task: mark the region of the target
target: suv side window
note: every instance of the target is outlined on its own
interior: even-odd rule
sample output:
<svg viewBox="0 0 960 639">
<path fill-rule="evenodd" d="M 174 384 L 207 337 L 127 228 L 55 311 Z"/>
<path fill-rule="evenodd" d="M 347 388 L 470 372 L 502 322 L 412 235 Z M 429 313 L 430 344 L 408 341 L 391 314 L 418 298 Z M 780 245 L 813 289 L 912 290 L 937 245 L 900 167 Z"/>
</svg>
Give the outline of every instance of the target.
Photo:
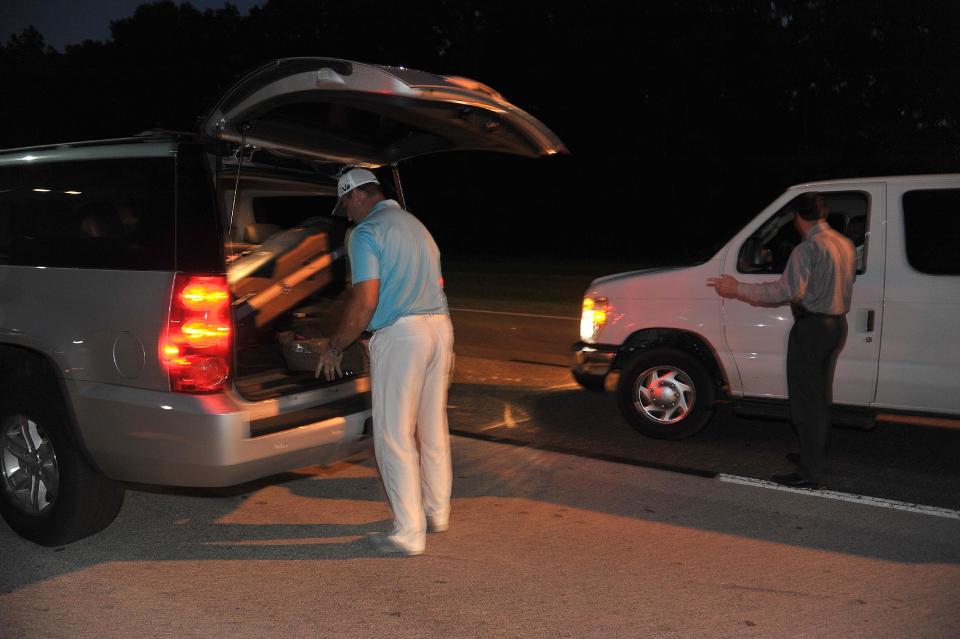
<svg viewBox="0 0 960 639">
<path fill-rule="evenodd" d="M 90 160 L 28 164 L 0 167 L 0 264 L 30 266 L 147 270 L 174 270 L 174 161 L 169 158 L 130 158 L 121 160 Z"/>
<path fill-rule="evenodd" d="M 788 203 L 776 213 L 745 241 L 738 254 L 738 272 L 757 274 L 782 274 L 792 249 L 801 241 L 793 225 L 793 205 Z M 869 234 L 869 198 L 866 193 L 858 191 L 842 192 L 820 192 L 826 201 L 828 210 L 827 222 L 834 229 L 850 238 L 853 242 L 857 252 L 857 274 L 864 274 Z"/>
<path fill-rule="evenodd" d="M 910 266 L 922 273 L 940 275 L 960 275 L 960 198 L 960 189 L 911 190 L 903 195 L 904 227 L 907 259 Z"/>
</svg>

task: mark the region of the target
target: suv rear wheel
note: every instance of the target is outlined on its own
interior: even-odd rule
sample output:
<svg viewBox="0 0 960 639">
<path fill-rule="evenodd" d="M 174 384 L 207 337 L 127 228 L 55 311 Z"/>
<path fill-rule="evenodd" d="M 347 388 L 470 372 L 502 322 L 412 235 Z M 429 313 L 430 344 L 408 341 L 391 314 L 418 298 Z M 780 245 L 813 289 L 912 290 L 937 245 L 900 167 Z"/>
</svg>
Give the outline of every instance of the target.
<svg viewBox="0 0 960 639">
<path fill-rule="evenodd" d="M 70 445 L 65 430 L 67 426 L 61 403 L 55 398 L 31 384 L 13 383 L 6 389 L 0 403 L 0 515 L 22 537 L 44 546 L 62 545 L 98 532 L 114 520 L 123 502 L 124 490 L 122 486 L 104 477 L 89 466 L 79 451 Z"/>
<path fill-rule="evenodd" d="M 618 401 L 621 412 L 632 427 L 643 434 L 655 438 L 676 440 L 691 436 L 703 428 L 708 422 L 712 414 L 715 393 L 713 383 L 705 366 L 694 356 L 682 350 L 666 347 L 655 347 L 641 353 L 634 358 L 619 380 Z"/>
</svg>

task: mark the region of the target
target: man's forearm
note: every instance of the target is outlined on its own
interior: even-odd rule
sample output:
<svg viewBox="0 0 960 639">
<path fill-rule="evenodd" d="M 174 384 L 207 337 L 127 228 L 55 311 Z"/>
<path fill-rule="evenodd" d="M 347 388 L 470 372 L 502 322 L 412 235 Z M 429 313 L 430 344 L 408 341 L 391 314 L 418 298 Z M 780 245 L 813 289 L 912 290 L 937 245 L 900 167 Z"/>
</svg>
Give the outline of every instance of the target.
<svg viewBox="0 0 960 639">
<path fill-rule="evenodd" d="M 345 316 L 338 330 L 330 340 L 331 347 L 340 353 L 351 344 L 357 340 L 366 328 L 372 315 L 372 312 L 365 317 L 361 317 L 348 306 Z"/>
<path fill-rule="evenodd" d="M 360 337 L 369 324 L 378 304 L 379 281 L 365 281 L 355 286 L 352 291 L 338 329 L 331 338 L 330 343 L 331 347 L 340 353 Z"/>
<path fill-rule="evenodd" d="M 785 282 L 782 280 L 777 282 L 759 283 L 755 284 L 738 282 L 736 295 L 740 300 L 753 304 L 779 304 L 790 300 L 791 296 Z"/>
</svg>

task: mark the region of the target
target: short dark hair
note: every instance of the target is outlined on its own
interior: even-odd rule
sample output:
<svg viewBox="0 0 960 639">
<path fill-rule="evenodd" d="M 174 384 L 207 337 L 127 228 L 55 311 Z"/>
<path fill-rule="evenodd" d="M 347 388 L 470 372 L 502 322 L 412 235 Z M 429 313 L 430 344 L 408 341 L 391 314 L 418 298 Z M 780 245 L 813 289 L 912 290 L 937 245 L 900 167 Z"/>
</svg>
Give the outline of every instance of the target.
<svg viewBox="0 0 960 639">
<path fill-rule="evenodd" d="M 813 221 L 825 218 L 827 213 L 825 200 L 819 192 L 809 192 L 798 196 L 792 200 L 791 204 L 794 212 L 806 221 Z"/>
</svg>

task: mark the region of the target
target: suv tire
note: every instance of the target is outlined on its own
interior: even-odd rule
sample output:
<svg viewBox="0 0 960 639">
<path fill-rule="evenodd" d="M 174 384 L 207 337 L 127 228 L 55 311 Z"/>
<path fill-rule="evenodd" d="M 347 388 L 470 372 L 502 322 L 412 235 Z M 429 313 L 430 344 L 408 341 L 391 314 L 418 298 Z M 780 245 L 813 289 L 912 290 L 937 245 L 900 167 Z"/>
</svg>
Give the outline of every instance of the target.
<svg viewBox="0 0 960 639">
<path fill-rule="evenodd" d="M 98 532 L 114 520 L 123 502 L 124 488 L 91 468 L 82 455 L 70 442 L 66 430 L 68 423 L 60 400 L 35 385 L 15 382 L 4 389 L 4 396 L 0 400 L 0 514 L 15 532 L 32 542 L 45 546 L 63 545 Z"/>
<path fill-rule="evenodd" d="M 688 437 L 701 430 L 708 422 L 712 414 L 715 391 L 713 381 L 705 366 L 697 357 L 679 349 L 666 347 L 655 347 L 641 352 L 632 360 L 619 381 L 618 392 L 618 402 L 622 415 L 634 429 L 647 436 L 661 439 L 676 440 Z"/>
</svg>

